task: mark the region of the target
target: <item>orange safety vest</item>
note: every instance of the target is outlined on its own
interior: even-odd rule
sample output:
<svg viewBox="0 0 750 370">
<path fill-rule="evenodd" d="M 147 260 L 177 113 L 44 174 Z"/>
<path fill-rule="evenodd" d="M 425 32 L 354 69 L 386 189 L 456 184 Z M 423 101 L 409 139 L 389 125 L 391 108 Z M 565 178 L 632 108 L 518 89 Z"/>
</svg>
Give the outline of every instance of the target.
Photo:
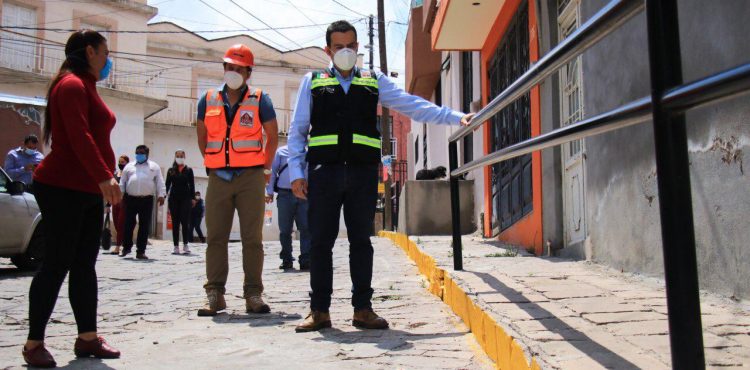
<svg viewBox="0 0 750 370">
<path fill-rule="evenodd" d="M 249 167 L 263 165 L 266 159 L 262 143 L 262 126 L 259 113 L 259 104 L 262 92 L 258 88 L 252 93 L 249 87 L 248 92 L 240 104 L 234 117 L 231 127 L 227 126 L 226 114 L 221 93 L 220 91 L 208 90 L 206 94 L 206 111 L 204 121 L 207 131 L 207 143 L 205 151 L 204 163 L 206 168 Z"/>
</svg>

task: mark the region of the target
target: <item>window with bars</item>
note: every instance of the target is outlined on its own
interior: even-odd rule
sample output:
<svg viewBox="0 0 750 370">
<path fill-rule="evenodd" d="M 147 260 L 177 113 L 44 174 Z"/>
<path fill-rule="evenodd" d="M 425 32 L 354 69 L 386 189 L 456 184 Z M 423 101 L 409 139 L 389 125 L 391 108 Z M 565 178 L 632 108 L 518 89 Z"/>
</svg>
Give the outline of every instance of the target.
<svg viewBox="0 0 750 370">
<path fill-rule="evenodd" d="M 493 206 L 495 216 L 493 220 L 493 228 L 498 227 L 503 231 L 532 211 L 533 205 L 531 162 L 531 154 L 510 160 L 504 161 L 492 166 L 491 176 L 493 196 Z M 526 71 L 529 67 L 528 3 L 524 1 L 518 9 L 493 55 L 488 70 L 490 97 L 497 96 Z M 495 151 L 530 138 L 531 134 L 530 96 L 528 92 L 522 97 L 516 100 L 491 119 L 491 150 Z"/>
<path fill-rule="evenodd" d="M 562 126 L 566 126 L 577 122 L 583 119 L 584 114 L 583 107 L 583 99 L 581 81 L 582 75 L 581 60 L 581 56 L 578 56 L 562 68 L 559 73 L 560 83 L 560 94 L 561 102 L 560 106 Z M 578 28 L 580 22 L 577 2 L 569 0 L 561 0 L 558 6 L 559 12 L 558 19 L 560 40 L 564 40 Z M 563 146 L 564 157 L 567 159 L 575 157 L 582 151 L 582 140 L 576 140 L 568 143 Z"/>
<path fill-rule="evenodd" d="M 16 30 L 12 33 L 8 32 L 3 32 L 3 39 L 0 43 L 0 66 L 28 72 L 34 72 L 37 68 L 37 59 L 38 53 L 34 43 L 36 41 L 37 31 L 21 29 L 22 30 Z M 37 10 L 34 8 L 23 6 L 6 1 L 0 4 L 2 13 L 1 24 L 4 26 L 27 26 L 37 24 Z"/>
</svg>

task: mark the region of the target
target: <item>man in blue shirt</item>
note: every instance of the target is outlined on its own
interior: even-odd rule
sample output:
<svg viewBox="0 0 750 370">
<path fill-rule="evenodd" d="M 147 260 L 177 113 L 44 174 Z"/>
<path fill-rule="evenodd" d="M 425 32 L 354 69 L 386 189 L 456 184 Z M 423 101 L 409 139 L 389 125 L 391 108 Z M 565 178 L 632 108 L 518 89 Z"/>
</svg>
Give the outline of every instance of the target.
<svg viewBox="0 0 750 370">
<path fill-rule="evenodd" d="M 4 168 L 13 181 L 19 181 L 24 182 L 27 186 L 27 192 L 32 192 L 31 188 L 33 179 L 33 172 L 38 164 L 39 164 L 45 156 L 37 150 L 38 143 L 38 139 L 36 135 L 31 134 L 24 138 L 23 146 L 21 146 L 8 152 L 4 164 Z"/>
<path fill-rule="evenodd" d="M 421 98 L 410 95 L 399 88 L 383 74 L 355 67 L 358 47 L 356 29 L 346 21 L 337 21 L 329 26 L 326 33 L 326 52 L 334 63 L 323 71 L 308 73 L 301 82 L 288 140 L 289 166 L 293 192 L 299 198 L 308 199 L 311 237 L 311 313 L 295 328 L 297 332 L 313 331 L 331 326 L 329 311 L 331 302 L 333 271 L 332 249 L 338 234 L 340 213 L 342 206 L 350 245 L 349 257 L 352 283 L 353 326 L 369 329 L 385 329 L 389 326 L 386 320 L 374 313 L 371 305 L 373 253 L 371 240 L 377 198 L 378 166 L 381 158 L 380 147 L 381 140 L 377 122 L 377 103 L 407 115 L 414 120 L 438 124 L 467 125 L 471 116 L 456 112 L 446 107 L 439 107 Z M 303 174 L 307 162 L 309 185 Z"/>
<path fill-rule="evenodd" d="M 266 189 L 266 203 L 273 203 L 273 194 L 277 193 L 278 222 L 280 231 L 279 237 L 282 248 L 280 255 L 282 262 L 279 268 L 285 270 L 293 268 L 292 227 L 295 220 L 300 234 L 300 251 L 299 262 L 300 270 L 304 271 L 309 270 L 310 266 L 309 258 L 310 240 L 308 225 L 308 202 L 304 199 L 298 198 L 292 194 L 288 165 L 288 146 L 281 146 L 277 151 L 272 166 L 271 177 Z"/>
</svg>

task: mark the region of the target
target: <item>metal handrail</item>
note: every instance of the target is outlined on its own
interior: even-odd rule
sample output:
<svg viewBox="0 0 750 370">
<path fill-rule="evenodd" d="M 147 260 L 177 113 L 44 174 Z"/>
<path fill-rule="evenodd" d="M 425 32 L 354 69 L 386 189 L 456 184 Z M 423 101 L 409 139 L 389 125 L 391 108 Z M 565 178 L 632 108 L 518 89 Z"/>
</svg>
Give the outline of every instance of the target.
<svg viewBox="0 0 750 370">
<path fill-rule="evenodd" d="M 459 167 L 457 141 L 469 134 L 564 65 L 620 26 L 644 8 L 643 1 L 613 0 L 576 31 L 542 58 L 473 117 L 469 125 L 451 135 L 448 144 L 449 153 L 453 253 L 455 270 L 463 270 L 462 253 L 460 207 L 458 184 L 459 176 L 475 169 L 576 140 L 652 120 L 653 124 L 659 200 L 672 364 L 673 369 L 705 369 L 705 361 L 703 344 L 694 231 L 686 127 L 684 114 L 686 110 L 721 101 L 750 91 L 750 63 L 745 64 L 686 84 L 682 81 L 681 57 L 676 0 L 645 0 L 651 84 L 651 95 L 636 100 L 610 111 L 549 132 L 499 150 Z"/>
<path fill-rule="evenodd" d="M 449 142 L 454 142 L 466 136 L 511 103 L 522 96 L 530 89 L 554 73 L 560 68 L 615 30 L 622 24 L 641 12 L 644 8 L 643 0 L 615 0 L 605 6 L 564 40 L 534 64 L 520 77 L 477 113 L 471 120 L 469 125 L 460 129 L 449 137 Z"/>
<path fill-rule="evenodd" d="M 563 144 L 568 142 L 630 126 L 647 121 L 651 118 L 652 106 L 652 100 L 650 96 L 644 97 L 602 114 L 549 132 L 499 150 L 452 170 L 450 175 L 455 177 L 481 167 L 494 164 L 540 150 Z M 750 63 L 731 69 L 669 90 L 662 98 L 665 107 L 675 112 L 679 112 L 712 103 L 750 92 Z"/>
</svg>

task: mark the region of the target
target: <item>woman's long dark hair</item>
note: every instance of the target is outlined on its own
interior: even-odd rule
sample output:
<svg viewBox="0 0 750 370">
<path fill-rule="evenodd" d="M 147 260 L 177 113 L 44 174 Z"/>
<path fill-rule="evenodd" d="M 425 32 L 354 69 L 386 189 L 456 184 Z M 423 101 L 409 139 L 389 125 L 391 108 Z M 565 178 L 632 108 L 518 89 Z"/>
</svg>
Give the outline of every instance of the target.
<svg viewBox="0 0 750 370">
<path fill-rule="evenodd" d="M 91 46 L 96 49 L 104 42 L 106 42 L 106 38 L 96 31 L 90 30 L 81 30 L 73 33 L 68 39 L 65 46 L 65 51 L 66 59 L 62 64 L 58 73 L 52 79 L 47 94 L 47 106 L 50 107 L 50 96 L 53 89 L 64 76 L 70 73 L 80 76 L 84 76 L 89 73 L 90 67 L 86 54 L 86 50 L 87 46 Z M 49 145 L 52 130 L 51 113 L 48 109 L 44 116 L 43 141 Z"/>
</svg>

